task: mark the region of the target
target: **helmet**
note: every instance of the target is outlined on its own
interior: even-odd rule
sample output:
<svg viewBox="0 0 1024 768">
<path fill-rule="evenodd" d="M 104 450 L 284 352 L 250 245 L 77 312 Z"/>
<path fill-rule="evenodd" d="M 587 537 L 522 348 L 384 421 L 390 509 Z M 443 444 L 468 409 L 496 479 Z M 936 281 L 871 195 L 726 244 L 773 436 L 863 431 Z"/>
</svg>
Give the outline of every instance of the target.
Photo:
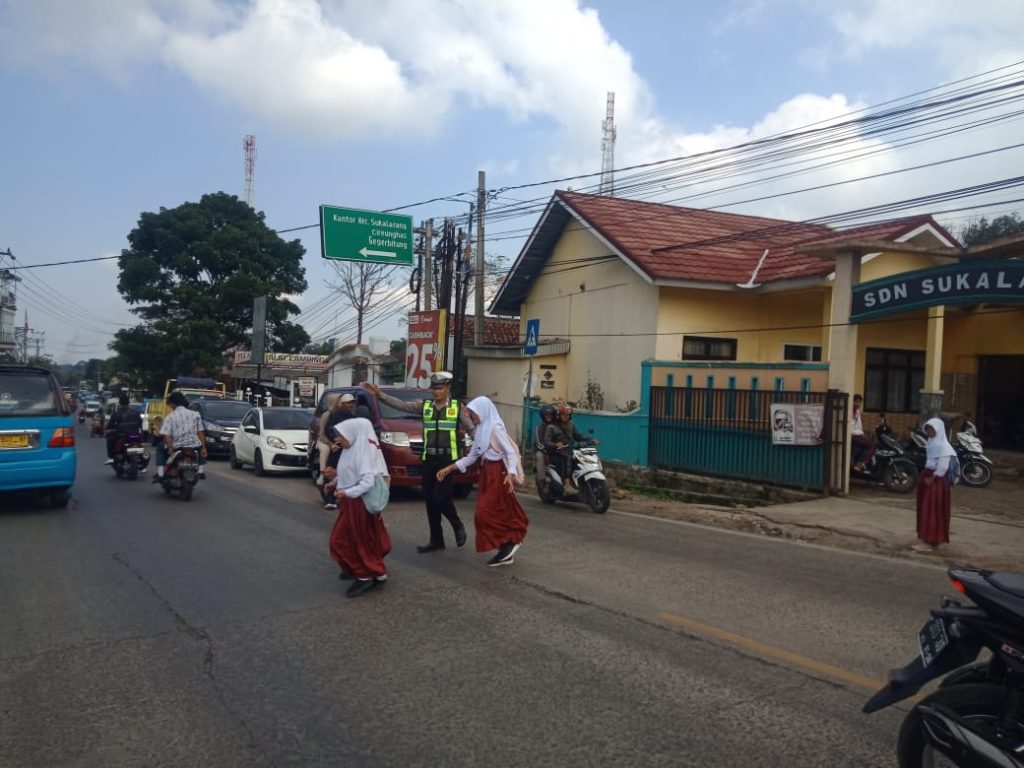
<svg viewBox="0 0 1024 768">
<path fill-rule="evenodd" d="M 570 405 L 566 404 L 562 404 L 558 406 L 557 410 L 559 418 L 567 416 L 571 417 L 573 414 L 573 409 Z"/>
<path fill-rule="evenodd" d="M 554 420 L 557 414 L 557 408 L 553 405 L 547 404 L 541 407 L 540 412 L 541 417 L 543 421 Z"/>
</svg>

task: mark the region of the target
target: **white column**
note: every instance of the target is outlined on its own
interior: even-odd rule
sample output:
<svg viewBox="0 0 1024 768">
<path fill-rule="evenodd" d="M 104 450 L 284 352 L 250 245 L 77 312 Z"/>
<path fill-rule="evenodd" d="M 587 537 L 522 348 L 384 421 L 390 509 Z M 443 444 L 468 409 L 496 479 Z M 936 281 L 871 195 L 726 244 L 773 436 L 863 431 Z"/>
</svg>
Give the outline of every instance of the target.
<svg viewBox="0 0 1024 768">
<path fill-rule="evenodd" d="M 856 378 L 856 366 L 858 346 L 858 326 L 849 322 L 852 308 L 852 287 L 859 283 L 861 262 L 859 253 L 843 253 L 836 256 L 835 279 L 832 289 L 829 343 L 829 388 L 849 394 L 847 417 L 848 426 L 852 413 L 852 396 L 858 389 Z M 849 493 L 849 475 L 851 455 L 851 433 L 847 426 L 847 442 L 841 480 L 844 495 Z"/>
</svg>

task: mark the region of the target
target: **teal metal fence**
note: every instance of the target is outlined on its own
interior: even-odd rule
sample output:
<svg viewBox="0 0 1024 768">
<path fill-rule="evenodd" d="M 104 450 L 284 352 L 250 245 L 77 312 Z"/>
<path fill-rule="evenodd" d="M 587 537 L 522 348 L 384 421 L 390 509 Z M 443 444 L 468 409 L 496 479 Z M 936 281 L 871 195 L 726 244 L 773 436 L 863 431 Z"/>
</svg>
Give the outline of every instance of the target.
<svg viewBox="0 0 1024 768">
<path fill-rule="evenodd" d="M 829 492 L 836 487 L 837 450 L 841 452 L 845 443 L 845 424 L 846 394 L 833 392 L 722 389 L 687 387 L 650 387 L 650 396 L 648 457 L 650 465 L 673 470 L 726 477 Z M 820 444 L 805 446 L 772 444 L 771 403 L 818 403 L 824 407 L 823 429 Z"/>
<path fill-rule="evenodd" d="M 646 460 L 646 436 L 647 416 L 638 408 L 632 412 L 619 414 L 576 410 L 573 416 L 573 422 L 582 433 L 599 440 L 599 453 L 603 461 L 615 461 L 633 465 L 643 465 Z M 539 406 L 533 405 L 528 409 L 527 416 L 528 426 L 527 430 L 529 451 L 533 449 L 535 430 L 540 421 Z"/>
</svg>

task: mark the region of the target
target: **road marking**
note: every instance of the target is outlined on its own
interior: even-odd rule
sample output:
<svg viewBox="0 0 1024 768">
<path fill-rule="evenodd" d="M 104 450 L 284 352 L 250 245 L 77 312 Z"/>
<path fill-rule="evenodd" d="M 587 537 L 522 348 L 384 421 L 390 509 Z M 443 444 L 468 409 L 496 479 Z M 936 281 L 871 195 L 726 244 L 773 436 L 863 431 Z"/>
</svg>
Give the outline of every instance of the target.
<svg viewBox="0 0 1024 768">
<path fill-rule="evenodd" d="M 709 636 L 763 656 L 782 661 L 797 667 L 864 689 L 873 693 L 885 686 L 887 682 L 856 673 L 791 651 L 780 648 L 710 625 L 670 613 L 659 613 L 657 619 L 681 627 L 697 634 Z"/>
</svg>

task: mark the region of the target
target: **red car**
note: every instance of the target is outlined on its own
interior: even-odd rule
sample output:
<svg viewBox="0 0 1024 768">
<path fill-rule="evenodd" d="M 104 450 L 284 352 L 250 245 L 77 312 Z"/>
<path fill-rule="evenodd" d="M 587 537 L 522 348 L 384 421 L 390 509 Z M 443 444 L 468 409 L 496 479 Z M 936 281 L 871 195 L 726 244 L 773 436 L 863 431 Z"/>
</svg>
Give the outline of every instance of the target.
<svg viewBox="0 0 1024 768">
<path fill-rule="evenodd" d="M 342 387 L 325 390 L 314 412 L 314 417 L 310 424 L 309 457 L 310 470 L 315 474 L 318 469 L 316 454 L 316 439 L 321 414 L 326 410 L 328 398 L 332 395 L 350 393 L 357 398 L 356 408 L 370 419 L 380 439 L 381 448 L 390 471 L 392 485 L 400 487 L 415 487 L 421 484 L 421 459 L 423 444 L 421 416 L 397 410 L 381 402 L 370 392 L 360 387 Z M 400 387 L 381 387 L 389 395 L 406 401 L 420 403 L 432 396 L 429 390 Z M 455 472 L 454 479 L 455 495 L 460 498 L 468 496 L 477 478 L 477 471 L 475 467 L 465 474 Z M 471 439 L 467 436 L 463 454 L 469 450 Z"/>
</svg>

